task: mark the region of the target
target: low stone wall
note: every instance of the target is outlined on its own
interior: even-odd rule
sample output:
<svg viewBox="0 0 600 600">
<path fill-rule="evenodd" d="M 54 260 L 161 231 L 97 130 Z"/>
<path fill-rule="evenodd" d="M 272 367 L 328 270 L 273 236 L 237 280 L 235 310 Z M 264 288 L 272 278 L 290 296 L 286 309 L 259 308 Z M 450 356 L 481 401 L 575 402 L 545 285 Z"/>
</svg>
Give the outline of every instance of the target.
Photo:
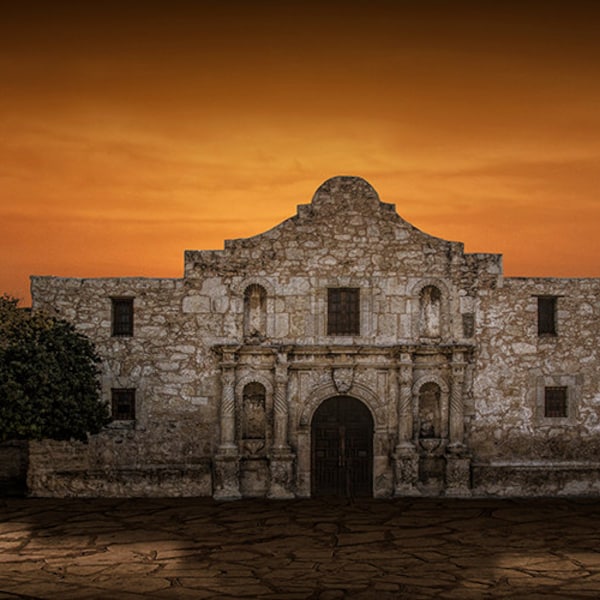
<svg viewBox="0 0 600 600">
<path fill-rule="evenodd" d="M 28 442 L 23 440 L 16 440 L 5 442 L 0 444 L 0 496 L 7 495 L 26 495 L 26 484 L 28 460 Z"/>
<path fill-rule="evenodd" d="M 600 496 L 600 463 L 568 461 L 562 462 L 540 462 L 526 463 L 500 463 L 478 464 L 472 465 L 472 476 L 473 496 L 516 497 L 585 496 Z"/>
<path fill-rule="evenodd" d="M 45 440 L 31 443 L 28 475 L 27 479 L 30 495 L 40 497 L 197 497 L 212 495 L 212 472 L 210 458 L 188 465 L 138 465 L 115 468 L 97 469 L 90 465 L 88 448 L 86 444 L 79 442 L 59 442 Z"/>
</svg>

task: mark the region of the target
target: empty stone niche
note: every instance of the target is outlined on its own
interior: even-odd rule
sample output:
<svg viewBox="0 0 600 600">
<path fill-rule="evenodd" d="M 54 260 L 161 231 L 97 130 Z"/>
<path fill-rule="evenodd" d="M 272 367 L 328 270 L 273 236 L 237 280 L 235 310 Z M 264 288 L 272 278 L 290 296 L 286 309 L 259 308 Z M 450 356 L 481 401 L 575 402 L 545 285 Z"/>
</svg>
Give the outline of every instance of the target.
<svg viewBox="0 0 600 600">
<path fill-rule="evenodd" d="M 266 391 L 264 386 L 258 382 L 251 382 L 244 387 L 242 405 L 242 437 L 245 442 L 250 442 L 249 446 L 251 454 L 255 454 L 263 447 L 266 436 Z M 263 444 L 259 444 L 262 440 Z"/>
<path fill-rule="evenodd" d="M 259 340 L 266 336 L 266 303 L 267 295 L 265 290 L 261 285 L 255 284 L 251 284 L 246 289 L 244 293 L 244 334 L 245 338 Z"/>
<path fill-rule="evenodd" d="M 434 338 L 440 337 L 441 333 L 441 293 L 439 289 L 432 285 L 426 285 L 421 291 L 419 297 L 419 332 L 421 337 Z"/>
<path fill-rule="evenodd" d="M 442 489 L 444 482 L 445 464 L 444 453 L 446 441 L 443 437 L 441 401 L 441 388 L 436 382 L 426 382 L 419 391 L 418 422 L 418 433 L 420 453 L 419 468 L 419 480 L 424 486 Z"/>
</svg>

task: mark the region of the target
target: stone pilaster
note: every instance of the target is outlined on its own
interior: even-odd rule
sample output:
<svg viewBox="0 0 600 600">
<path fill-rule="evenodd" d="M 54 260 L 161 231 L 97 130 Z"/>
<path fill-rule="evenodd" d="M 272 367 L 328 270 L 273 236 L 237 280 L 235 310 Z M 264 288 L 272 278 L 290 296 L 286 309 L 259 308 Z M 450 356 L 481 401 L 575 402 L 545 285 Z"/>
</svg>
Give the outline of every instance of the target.
<svg viewBox="0 0 600 600">
<path fill-rule="evenodd" d="M 239 461 L 238 450 L 235 440 L 235 375 L 236 359 L 235 352 L 230 349 L 224 349 L 221 365 L 222 373 L 222 390 L 220 410 L 220 444 L 214 460 L 214 498 L 221 500 L 233 500 L 241 497 L 239 486 Z"/>
<path fill-rule="evenodd" d="M 452 382 L 450 398 L 449 431 L 449 444 L 446 455 L 446 482 L 445 495 L 450 496 L 471 496 L 470 474 L 471 466 L 471 458 L 464 444 L 464 398 L 463 393 L 466 365 L 463 352 L 455 351 L 452 358 Z"/>
<path fill-rule="evenodd" d="M 398 372 L 399 391 L 398 396 L 398 446 L 404 447 L 414 447 L 413 440 L 413 419 L 412 398 L 413 368 L 411 355 L 407 352 L 401 353 L 401 360 Z"/>
<path fill-rule="evenodd" d="M 419 457 L 413 442 L 413 412 L 412 401 L 413 367 L 411 354 L 403 351 L 400 358 L 400 364 L 398 372 L 398 380 L 399 386 L 397 414 L 398 420 L 398 442 L 393 456 L 394 466 L 394 496 L 415 496 L 420 494 L 416 486 L 418 482 L 418 473 Z"/>
<path fill-rule="evenodd" d="M 449 439 L 451 447 L 462 447 L 464 439 L 464 406 L 463 391 L 466 365 L 462 352 L 457 351 L 453 353 L 452 364 L 452 381 L 450 398 L 449 431 Z"/>
<path fill-rule="evenodd" d="M 288 434 L 288 401 L 287 397 L 288 385 L 288 369 L 287 354 L 280 351 L 277 355 L 277 362 L 275 368 L 274 403 L 274 421 L 273 444 L 273 452 L 280 453 L 290 452 L 287 438 Z"/>
<path fill-rule="evenodd" d="M 278 351 L 275 369 L 274 402 L 274 420 L 273 443 L 271 451 L 270 466 L 271 479 L 268 497 L 281 499 L 296 497 L 292 491 L 293 481 L 293 465 L 294 457 L 290 450 L 288 442 L 288 421 L 289 417 L 288 404 L 288 368 L 287 353 Z"/>
</svg>

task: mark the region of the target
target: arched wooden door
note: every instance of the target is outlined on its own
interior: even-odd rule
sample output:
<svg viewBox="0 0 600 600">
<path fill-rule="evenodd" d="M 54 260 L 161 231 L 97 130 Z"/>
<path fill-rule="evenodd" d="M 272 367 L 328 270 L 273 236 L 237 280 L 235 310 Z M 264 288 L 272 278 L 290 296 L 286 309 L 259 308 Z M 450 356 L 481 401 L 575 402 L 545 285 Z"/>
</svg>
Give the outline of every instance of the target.
<svg viewBox="0 0 600 600">
<path fill-rule="evenodd" d="M 362 497 L 372 497 L 373 451 L 373 420 L 369 409 L 360 401 L 350 397 L 341 396 L 331 398 L 323 402 L 314 414 L 311 430 L 312 444 L 312 470 L 311 484 L 313 496 Z"/>
</svg>

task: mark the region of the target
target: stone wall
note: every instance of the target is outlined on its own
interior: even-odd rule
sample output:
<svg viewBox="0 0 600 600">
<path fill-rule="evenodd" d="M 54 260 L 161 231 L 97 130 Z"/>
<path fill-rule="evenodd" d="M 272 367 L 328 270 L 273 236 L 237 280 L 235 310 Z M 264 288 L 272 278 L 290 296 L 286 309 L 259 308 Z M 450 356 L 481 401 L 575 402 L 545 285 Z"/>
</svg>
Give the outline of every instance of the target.
<svg viewBox="0 0 600 600">
<path fill-rule="evenodd" d="M 210 459 L 200 459 L 193 463 L 184 463 L 178 456 L 178 462 L 174 464 L 161 463 L 153 464 L 146 461 L 135 464 L 117 461 L 113 464 L 101 465 L 93 464 L 99 451 L 81 442 L 61 442 L 45 440 L 37 442 L 30 442 L 30 466 L 28 474 L 28 483 L 29 493 L 34 496 L 79 497 L 109 496 L 114 497 L 130 497 L 209 496 L 212 492 L 212 481 Z M 106 437 L 102 434 L 94 437 L 96 443 L 103 442 Z M 138 440 L 129 440 L 123 447 L 138 445 Z M 140 444 L 140 450 L 146 447 Z"/>
<path fill-rule="evenodd" d="M 482 317 L 477 334 L 478 345 L 474 394 L 476 398 L 475 411 L 469 427 L 472 446 L 477 449 L 478 458 L 486 460 L 592 460 L 600 454 L 600 374 L 597 368 L 600 358 L 597 341 L 600 335 L 600 281 L 588 279 L 544 279 L 506 278 L 502 288 L 481 294 L 479 311 Z M 566 419 L 545 419 L 539 399 L 544 386 L 567 386 L 570 411 Z M 557 295 L 557 336 L 538 335 L 537 330 L 537 295 Z"/>
<path fill-rule="evenodd" d="M 55 444 L 46 461 L 43 452 L 32 454 L 31 462 L 44 461 L 43 471 L 49 470 L 48 464 L 60 465 L 62 475 L 56 489 L 45 480 L 32 486 L 32 494 L 47 495 L 76 494 L 71 488 L 88 489 L 90 494 L 126 495 L 127 482 L 119 481 L 119 477 L 131 480 L 133 473 L 139 473 L 140 480 L 131 493 L 145 495 L 161 490 L 159 494 L 188 495 L 184 483 L 173 484 L 166 480 L 157 484 L 157 473 L 172 473 L 173 467 L 184 473 L 193 472 L 199 464 L 203 471 L 218 442 L 215 361 L 209 349 L 202 343 L 209 323 L 201 318 L 189 320 L 182 308 L 183 284 L 181 280 L 158 280 L 127 278 L 79 280 L 41 277 L 32 279 L 33 308 L 49 310 L 75 323 L 78 329 L 93 340 L 102 358 L 102 400 L 110 404 L 111 388 L 136 388 L 136 422 L 115 422 L 72 454 L 69 443 Z M 112 297 L 134 297 L 135 335 L 131 337 L 112 337 L 111 332 L 111 301 Z M 210 494 L 210 484 L 206 487 L 207 472 L 191 489 Z M 102 473 L 113 473 L 110 485 L 104 485 Z M 66 449 L 61 455 L 58 449 L 63 445 Z M 29 479 L 35 480 L 37 471 Z"/>
<path fill-rule="evenodd" d="M 477 467 L 472 473 L 475 493 L 499 493 L 495 471 L 511 493 L 532 493 L 532 487 L 508 465 L 542 461 L 554 470 L 593 460 L 599 448 L 598 316 L 599 280 L 503 279 L 500 255 L 464 253 L 463 245 L 428 236 L 399 217 L 391 205 L 380 202 L 371 185 L 358 178 L 332 178 L 318 189 L 311 204 L 299 206 L 297 214 L 271 230 L 251 238 L 227 241 L 222 251 L 186 251 L 183 279 L 108 278 L 104 279 L 31 278 L 34 309 L 49 309 L 68 319 L 94 340 L 102 357 L 102 395 L 108 403 L 112 388 L 136 388 L 136 422 L 116 422 L 75 452 L 59 445 L 33 454 L 32 492 L 38 494 L 201 493 L 263 495 L 285 494 L 273 478 L 281 476 L 295 495 L 310 496 L 310 424 L 313 412 L 324 399 L 341 393 L 334 374 L 352 373 L 345 391 L 367 405 L 375 421 L 373 494 L 419 493 L 465 493 L 471 459 Z M 327 334 L 327 290 L 331 287 L 360 288 L 360 333 L 345 336 Z M 540 416 L 540 391 L 548 384 L 569 387 L 569 418 L 549 421 Z M 134 297 L 134 336 L 111 336 L 111 298 Z M 558 336 L 538 337 L 536 295 L 558 295 Z M 418 441 L 426 388 L 439 395 L 434 432 L 438 445 Z M 244 398 L 246 384 L 258 384 L 258 397 Z M 431 481 L 414 473 L 419 468 L 430 470 Z"/>
<path fill-rule="evenodd" d="M 600 279 L 506 278 L 502 287 L 480 293 L 478 301 L 477 360 L 474 384 L 474 411 L 468 426 L 468 434 L 476 465 L 480 465 L 474 472 L 474 486 L 480 493 L 529 495 L 584 494 L 597 493 L 600 489 L 597 459 L 600 454 L 600 374 L 597 367 L 600 361 L 597 341 L 600 335 Z M 557 335 L 537 335 L 537 296 L 557 296 Z M 545 386 L 565 386 L 568 391 L 568 416 L 564 418 L 544 418 L 543 391 Z"/>
</svg>

